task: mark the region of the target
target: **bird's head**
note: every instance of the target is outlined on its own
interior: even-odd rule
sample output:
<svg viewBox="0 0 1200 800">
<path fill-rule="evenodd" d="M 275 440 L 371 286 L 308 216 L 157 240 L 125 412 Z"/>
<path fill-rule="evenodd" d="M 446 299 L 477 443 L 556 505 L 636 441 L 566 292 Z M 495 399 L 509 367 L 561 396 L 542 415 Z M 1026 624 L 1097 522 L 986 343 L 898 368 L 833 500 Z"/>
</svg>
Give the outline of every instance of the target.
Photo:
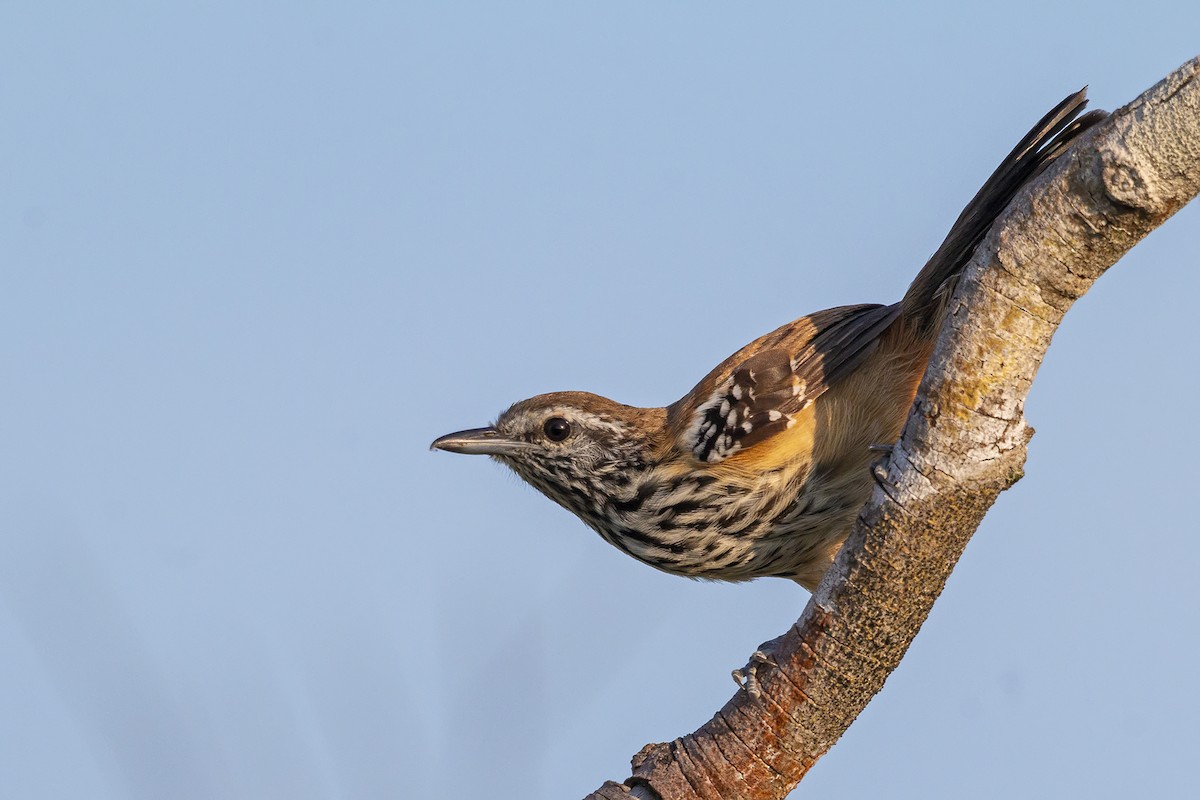
<svg viewBox="0 0 1200 800">
<path fill-rule="evenodd" d="M 581 392 L 558 392 L 537 396 L 514 404 L 490 426 L 451 433 L 435 440 L 430 448 L 451 452 L 494 456 L 544 494 L 585 519 L 597 515 L 608 501 L 624 492 L 639 474 L 655 463 L 666 425 L 666 410 L 629 407 L 593 394 Z"/>
</svg>

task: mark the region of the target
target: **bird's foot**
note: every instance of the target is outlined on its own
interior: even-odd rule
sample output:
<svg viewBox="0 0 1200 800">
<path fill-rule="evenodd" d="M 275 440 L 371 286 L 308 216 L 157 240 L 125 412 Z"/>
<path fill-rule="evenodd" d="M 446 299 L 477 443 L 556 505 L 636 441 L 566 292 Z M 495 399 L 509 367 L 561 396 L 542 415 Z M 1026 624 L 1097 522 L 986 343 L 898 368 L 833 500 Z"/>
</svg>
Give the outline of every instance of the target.
<svg viewBox="0 0 1200 800">
<path fill-rule="evenodd" d="M 751 655 L 747 664 L 741 668 L 732 671 L 733 680 L 752 697 L 757 700 L 761 697 L 761 687 L 757 678 L 757 672 L 760 667 L 765 665 L 778 666 L 774 656 L 778 649 L 783 637 L 781 636 L 763 643 Z"/>
<path fill-rule="evenodd" d="M 898 491 L 897 485 L 890 479 L 887 466 L 882 460 L 871 465 L 870 470 L 871 477 L 874 481 L 883 491 L 886 496 L 896 502 Z"/>
<path fill-rule="evenodd" d="M 871 475 L 875 482 L 890 495 L 895 486 L 889 480 L 887 467 L 882 463 L 875 463 L 870 468 Z"/>
<path fill-rule="evenodd" d="M 895 444 L 872 444 L 868 446 L 868 451 L 882 453 L 881 457 L 870 465 L 870 472 L 876 483 L 890 495 L 894 487 L 888 479 L 887 474 L 887 462 L 895 448 Z"/>
</svg>

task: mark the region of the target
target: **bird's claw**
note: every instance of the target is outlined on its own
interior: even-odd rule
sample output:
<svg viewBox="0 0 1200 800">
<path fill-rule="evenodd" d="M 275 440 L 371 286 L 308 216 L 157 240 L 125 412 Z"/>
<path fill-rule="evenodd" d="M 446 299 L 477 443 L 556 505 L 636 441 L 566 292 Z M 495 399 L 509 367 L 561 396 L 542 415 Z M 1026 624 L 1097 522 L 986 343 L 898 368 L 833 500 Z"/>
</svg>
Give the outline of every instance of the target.
<svg viewBox="0 0 1200 800">
<path fill-rule="evenodd" d="M 888 471 L 886 467 L 883 463 L 876 463 L 871 466 L 870 471 L 872 477 L 878 485 L 890 494 L 894 486 L 890 481 L 888 475 Z"/>
<path fill-rule="evenodd" d="M 752 697 L 757 700 L 761 698 L 762 691 L 761 686 L 757 678 L 757 670 L 763 665 L 777 666 L 774 656 L 780 641 L 780 637 L 761 644 L 751 655 L 747 664 L 741 668 L 733 670 L 731 674 L 735 682 Z"/>
</svg>

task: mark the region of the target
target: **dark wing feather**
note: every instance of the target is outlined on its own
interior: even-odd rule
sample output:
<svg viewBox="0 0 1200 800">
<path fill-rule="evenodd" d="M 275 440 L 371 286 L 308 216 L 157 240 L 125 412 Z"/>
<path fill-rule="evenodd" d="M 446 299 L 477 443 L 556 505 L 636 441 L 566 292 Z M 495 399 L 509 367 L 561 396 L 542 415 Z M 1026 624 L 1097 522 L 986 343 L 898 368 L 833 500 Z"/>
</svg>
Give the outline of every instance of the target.
<svg viewBox="0 0 1200 800">
<path fill-rule="evenodd" d="M 796 416 L 814 402 L 828 388 L 850 372 L 874 349 L 880 335 L 899 315 L 899 306 L 858 305 L 834 308 L 802 318 L 748 345 L 721 365 L 676 406 L 695 409 L 683 428 L 683 443 L 698 461 L 716 463 L 792 427 Z"/>
</svg>

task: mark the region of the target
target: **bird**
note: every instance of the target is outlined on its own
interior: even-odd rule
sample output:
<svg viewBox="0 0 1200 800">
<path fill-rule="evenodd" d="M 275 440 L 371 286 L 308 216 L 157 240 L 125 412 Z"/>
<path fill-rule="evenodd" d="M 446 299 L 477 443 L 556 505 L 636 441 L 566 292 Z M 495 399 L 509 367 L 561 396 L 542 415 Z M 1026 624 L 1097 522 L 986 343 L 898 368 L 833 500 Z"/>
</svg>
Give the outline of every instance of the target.
<svg viewBox="0 0 1200 800">
<path fill-rule="evenodd" d="M 571 511 L 609 543 L 638 560 L 667 573 L 694 578 L 736 582 L 763 577 L 785 577 L 813 591 L 835 557 L 874 484 L 871 467 L 883 449 L 898 438 L 946 315 L 955 285 L 979 243 L 1018 192 L 1107 114 L 1099 110 L 1080 115 L 1087 103 L 1085 86 L 1048 111 L 1008 154 L 967 205 L 898 303 L 844 305 L 800 317 L 750 342 L 721 362 L 680 399 L 662 408 L 633 407 L 583 391 L 554 392 L 519 401 L 502 413 L 492 425 L 448 434 L 432 441 L 431 450 L 492 456 L 553 501 Z"/>
</svg>

